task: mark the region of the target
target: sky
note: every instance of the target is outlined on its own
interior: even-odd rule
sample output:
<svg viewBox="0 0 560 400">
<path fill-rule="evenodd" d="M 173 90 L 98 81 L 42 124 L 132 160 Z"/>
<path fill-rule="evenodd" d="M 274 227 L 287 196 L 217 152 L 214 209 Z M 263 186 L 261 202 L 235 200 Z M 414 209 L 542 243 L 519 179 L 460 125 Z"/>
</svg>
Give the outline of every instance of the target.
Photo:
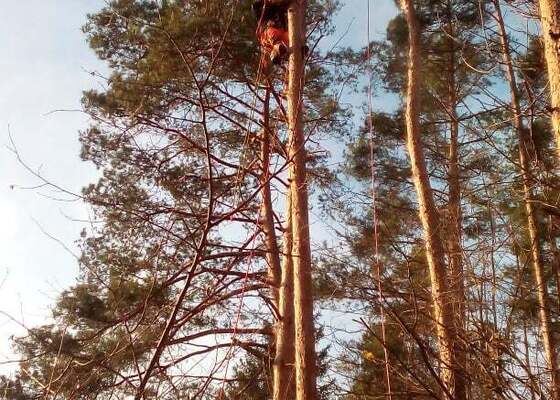
<svg viewBox="0 0 560 400">
<path fill-rule="evenodd" d="M 49 189 L 35 187 L 41 182 L 18 160 L 12 149 L 14 142 L 20 157 L 27 166 L 47 179 L 69 191 L 79 193 L 82 187 L 96 180 L 97 172 L 92 165 L 80 161 L 79 131 L 88 126 L 88 118 L 80 111 L 80 98 L 83 90 L 98 87 L 99 83 L 90 71 L 106 72 L 105 68 L 88 47 L 81 29 L 87 14 L 100 9 L 106 3 L 102 0 L 27 0 L 20 2 L 5 2 L 0 10 L 0 17 L 3 22 L 0 26 L 0 122 L 0 295 L 3 300 L 0 304 L 0 363 L 14 358 L 9 343 L 9 336 L 25 333 L 23 326 L 29 327 L 48 321 L 51 306 L 59 293 L 74 282 L 78 272 L 75 243 L 88 217 L 88 208 L 79 201 L 59 201 L 68 197 Z M 341 46 L 363 46 L 366 42 L 366 0 L 348 0 L 337 20 L 337 36 L 324 45 L 329 46 L 337 42 Z M 387 20 L 396 14 L 392 0 L 371 1 L 372 5 L 372 37 L 380 37 L 384 32 Z M 11 370 L 14 365 L 0 364 L 0 373 Z M 353 99 L 359 104 L 362 99 Z"/>
<path fill-rule="evenodd" d="M 81 187 L 95 179 L 96 171 L 92 166 L 80 161 L 79 152 L 78 131 L 86 127 L 88 122 L 86 116 L 77 111 L 52 112 L 56 110 L 80 110 L 81 91 L 96 86 L 97 82 L 88 71 L 103 70 L 103 66 L 89 49 L 81 30 L 87 14 L 101 7 L 104 2 L 97 0 L 28 0 L 20 2 L 3 2 L 0 12 L 0 78 L 0 297 L 0 362 L 11 356 L 9 349 L 9 335 L 24 333 L 19 323 L 29 326 L 45 321 L 50 314 L 48 308 L 61 290 L 73 283 L 77 273 L 77 262 L 65 246 L 71 251 L 83 225 L 71 219 L 87 219 L 87 209 L 79 202 L 60 202 L 47 197 L 65 197 L 51 190 L 27 189 L 40 183 L 24 167 L 10 149 L 10 134 L 22 158 L 33 170 L 38 171 L 47 179 L 71 191 L 79 193 Z"/>
</svg>

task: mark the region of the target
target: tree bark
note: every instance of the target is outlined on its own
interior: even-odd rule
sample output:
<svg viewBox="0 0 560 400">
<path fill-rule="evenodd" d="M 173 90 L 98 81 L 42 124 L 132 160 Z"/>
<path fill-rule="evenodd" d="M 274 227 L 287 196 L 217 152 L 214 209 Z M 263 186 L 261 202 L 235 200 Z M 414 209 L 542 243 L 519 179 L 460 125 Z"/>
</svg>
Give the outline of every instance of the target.
<svg viewBox="0 0 560 400">
<path fill-rule="evenodd" d="M 524 350 L 525 360 L 527 372 L 530 377 L 532 376 L 532 371 L 530 357 L 530 352 L 528 336 L 527 321 L 523 319 L 524 346 Z M 531 400 L 535 400 L 536 396 L 535 397 L 535 392 L 533 382 L 531 378 L 528 378 L 529 384 L 528 384 L 531 395 Z"/>
<path fill-rule="evenodd" d="M 499 0 L 494 0 L 497 21 L 499 26 L 500 38 L 504 62 L 510 88 L 512 117 L 514 126 L 517 133 L 519 145 L 519 158 L 523 187 L 525 208 L 530 240 L 532 266 L 537 286 L 537 293 L 539 308 L 539 319 L 546 362 L 551 374 L 551 387 L 552 399 L 558 400 L 560 393 L 556 346 L 553 335 L 548 291 L 544 270 L 539 239 L 539 231 L 536 211 L 533 200 L 534 196 L 532 189 L 533 181 L 530 171 L 530 163 L 532 151 L 532 144 L 527 131 L 524 127 L 511 55 L 506 31 Z"/>
<path fill-rule="evenodd" d="M 268 279 L 272 289 L 275 306 L 279 306 L 279 291 L 281 280 L 281 275 L 280 254 L 278 246 L 274 224 L 274 218 L 271 194 L 270 177 L 270 138 L 271 134 L 270 127 L 270 88 L 267 87 L 264 101 L 263 114 L 263 129 L 262 133 L 260 155 L 262 167 L 260 182 L 262 189 L 261 222 L 260 224 L 265 235 L 266 257 L 268 268 Z"/>
<path fill-rule="evenodd" d="M 433 193 L 430 184 L 420 137 L 419 114 L 419 93 L 420 87 L 419 78 L 420 68 L 419 57 L 420 45 L 419 28 L 412 0 L 400 0 L 401 6 L 406 18 L 409 30 L 409 48 L 408 81 L 405 118 L 408 152 L 411 163 L 411 169 L 419 205 L 419 216 L 423 227 L 426 247 L 426 253 L 429 269 L 431 282 L 433 307 L 441 366 L 440 376 L 443 384 L 444 398 L 451 400 L 455 400 L 456 386 L 458 375 L 463 374 L 457 362 L 455 351 L 457 338 L 456 325 L 453 310 L 453 303 L 449 297 L 448 279 L 446 269 L 443 243 L 441 236 L 441 225 L 433 197 Z"/>
<path fill-rule="evenodd" d="M 556 0 L 539 0 L 540 11 L 540 15 L 546 60 L 548 72 L 552 111 L 552 123 L 556 140 L 558 156 L 560 159 L 560 3 Z"/>
<path fill-rule="evenodd" d="M 274 332 L 275 359 L 273 366 L 273 400 L 294 399 L 294 335 L 293 312 L 293 272 L 291 256 L 292 248 L 291 207 L 291 202 L 289 196 L 287 202 L 287 221 L 284 230 L 284 246 L 283 267 L 281 266 L 280 255 L 274 224 L 274 214 L 271 195 L 270 178 L 270 158 L 271 140 L 270 119 L 270 87 L 267 86 L 263 110 L 263 131 L 261 139 L 261 155 L 262 169 L 261 180 L 262 192 L 261 225 L 265 235 L 266 257 L 268 268 L 268 278 L 273 294 L 274 304 L 279 315 Z"/>
<path fill-rule="evenodd" d="M 553 217 L 549 216 L 548 238 L 551 250 L 552 256 L 552 270 L 554 274 L 556 286 L 556 293 L 559 300 L 560 298 L 560 253 L 558 248 L 556 244 L 556 239 L 554 235 L 554 230 Z M 558 301 L 557 308 L 557 312 L 560 316 L 560 301 Z"/>
<path fill-rule="evenodd" d="M 288 191 L 286 210 L 286 221 L 284 234 L 283 259 L 281 282 L 279 293 L 279 304 L 280 320 L 278 321 L 276 337 L 276 356 L 273 369 L 274 371 L 273 400 L 290 400 L 295 398 L 295 371 L 294 367 L 295 355 L 294 299 L 293 264 L 292 254 L 293 250 L 292 207 L 291 195 Z"/>
<path fill-rule="evenodd" d="M 306 178 L 306 162 L 305 139 L 303 128 L 303 104 L 304 64 L 303 49 L 305 42 L 305 15 L 307 4 L 305 0 L 291 2 L 288 11 L 288 22 L 290 49 L 290 53 L 288 69 L 288 109 L 289 151 L 290 191 L 292 203 L 294 295 L 295 345 L 296 392 L 296 400 L 317 400 L 315 340 L 313 310 L 313 292 L 311 270 L 311 258 L 309 224 L 308 207 L 308 194 Z"/>
<path fill-rule="evenodd" d="M 451 294 L 454 302 L 454 313 L 456 325 L 457 339 L 454 343 L 454 349 L 461 372 L 457 373 L 454 393 L 457 400 L 466 400 L 466 378 L 464 374 L 467 370 L 467 356 L 464 344 L 465 312 L 465 288 L 461 241 L 462 231 L 461 191 L 460 182 L 459 153 L 459 122 L 457 110 L 456 64 L 455 50 L 456 46 L 454 35 L 452 4 L 449 0 L 447 4 L 448 12 L 448 41 L 449 58 L 448 63 L 448 109 L 450 120 L 450 136 L 448 160 L 448 174 L 447 178 L 449 187 L 448 210 L 448 246 Z"/>
</svg>

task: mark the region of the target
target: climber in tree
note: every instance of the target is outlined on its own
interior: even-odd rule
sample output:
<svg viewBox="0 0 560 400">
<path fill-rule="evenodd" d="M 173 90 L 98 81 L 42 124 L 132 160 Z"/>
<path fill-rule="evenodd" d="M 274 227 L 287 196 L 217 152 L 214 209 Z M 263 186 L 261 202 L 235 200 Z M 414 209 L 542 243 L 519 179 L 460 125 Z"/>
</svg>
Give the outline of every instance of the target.
<svg viewBox="0 0 560 400">
<path fill-rule="evenodd" d="M 271 63 L 280 64 L 285 60 L 288 53 L 289 41 L 287 23 L 288 0 L 258 0 L 253 2 L 253 10 L 257 19 L 257 35 L 261 46 L 269 55 Z"/>
</svg>

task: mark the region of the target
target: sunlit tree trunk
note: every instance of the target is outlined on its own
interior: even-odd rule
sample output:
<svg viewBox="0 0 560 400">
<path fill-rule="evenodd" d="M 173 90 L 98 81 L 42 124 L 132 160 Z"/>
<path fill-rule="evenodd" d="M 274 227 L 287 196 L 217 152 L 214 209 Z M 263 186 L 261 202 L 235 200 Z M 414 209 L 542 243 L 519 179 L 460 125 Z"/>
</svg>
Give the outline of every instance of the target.
<svg viewBox="0 0 560 400">
<path fill-rule="evenodd" d="M 288 191 L 286 210 L 286 221 L 284 229 L 283 254 L 281 281 L 279 291 L 279 307 L 280 319 L 277 326 L 276 333 L 276 355 L 274 366 L 273 400 L 295 399 L 295 371 L 294 366 L 295 338 L 294 315 L 293 265 L 292 252 L 293 251 L 292 208 L 291 194 Z"/>
<path fill-rule="evenodd" d="M 553 399 L 557 400 L 560 393 L 557 360 L 557 353 L 553 334 L 547 286 L 542 260 L 536 211 L 533 201 L 534 196 L 532 191 L 533 181 L 530 170 L 531 154 L 534 153 L 529 135 L 523 124 L 516 82 L 508 40 L 499 0 L 494 0 L 496 11 L 496 16 L 499 28 L 503 57 L 510 89 L 512 117 L 514 126 L 518 135 L 519 149 L 519 158 L 524 195 L 525 208 L 529 233 L 532 265 L 535 278 L 539 309 L 539 316 L 542 339 L 546 361 L 551 374 L 551 390 Z"/>
<path fill-rule="evenodd" d="M 279 315 L 274 333 L 275 345 L 275 358 L 273 366 L 273 400 L 293 399 L 294 393 L 294 336 L 293 313 L 293 273 L 291 255 L 292 239 L 290 199 L 288 197 L 287 220 L 284 229 L 284 247 L 283 266 L 281 266 L 280 255 L 274 223 L 274 213 L 271 194 L 270 175 L 271 132 L 270 127 L 270 88 L 268 87 L 266 92 L 263 111 L 263 130 L 261 140 L 261 155 L 262 169 L 261 180 L 262 192 L 261 225 L 265 235 L 266 255 L 268 267 L 268 279 L 272 289 L 274 304 Z"/>
<path fill-rule="evenodd" d="M 557 0 L 539 0 L 540 12 L 540 17 L 545 51 L 545 55 L 548 72 L 552 111 L 552 123 L 555 135 L 559 159 L 560 157 L 560 2 Z"/>
<path fill-rule="evenodd" d="M 315 338 L 313 316 L 313 296 L 308 206 L 308 194 L 306 178 L 306 162 L 305 139 L 303 128 L 303 103 L 304 63 L 303 50 L 305 42 L 305 14 L 307 6 L 306 1 L 291 1 L 288 11 L 288 21 L 290 48 L 288 71 L 288 108 L 289 148 L 290 191 L 292 207 L 293 250 L 294 296 L 295 352 L 296 386 L 296 400 L 317 400 Z"/>
<path fill-rule="evenodd" d="M 405 15 L 409 29 L 409 42 L 408 81 L 405 120 L 408 152 L 411 163 L 411 169 L 419 205 L 419 215 L 423 227 L 426 246 L 426 254 L 429 267 L 432 291 L 434 316 L 438 341 L 439 356 L 441 361 L 441 370 L 440 375 L 444 388 L 444 398 L 455 400 L 456 384 L 458 374 L 462 374 L 455 353 L 455 344 L 457 340 L 456 326 L 453 309 L 453 303 L 450 298 L 448 279 L 446 270 L 444 248 L 441 235 L 442 227 L 435 204 L 427 172 L 426 164 L 420 136 L 419 115 L 420 65 L 419 61 L 420 43 L 420 36 L 418 23 L 413 5 L 411 0 L 401 0 L 401 6 Z"/>
</svg>

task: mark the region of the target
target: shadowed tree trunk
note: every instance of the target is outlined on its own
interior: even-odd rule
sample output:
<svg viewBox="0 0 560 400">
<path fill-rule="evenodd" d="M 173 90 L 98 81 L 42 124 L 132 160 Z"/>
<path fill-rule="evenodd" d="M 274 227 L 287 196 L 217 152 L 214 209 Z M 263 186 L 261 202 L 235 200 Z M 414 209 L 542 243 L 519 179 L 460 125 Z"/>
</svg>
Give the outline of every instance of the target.
<svg viewBox="0 0 560 400">
<path fill-rule="evenodd" d="M 456 323 L 453 308 L 453 302 L 450 296 L 448 279 L 446 269 L 444 247 L 441 236 L 442 227 L 435 204 L 426 166 L 424 154 L 420 138 L 419 114 L 420 66 L 419 60 L 420 44 L 420 38 L 419 27 L 414 8 L 411 0 L 401 0 L 400 4 L 406 18 L 409 30 L 409 42 L 408 81 L 405 120 L 408 152 L 411 164 L 411 170 L 419 204 L 419 216 L 423 227 L 426 246 L 426 253 L 430 274 L 434 316 L 438 341 L 438 349 L 441 362 L 441 370 L 440 375 L 446 399 L 459 399 L 455 392 L 461 392 L 460 376 L 465 372 L 460 370 L 455 350 L 457 339 Z"/>
<path fill-rule="evenodd" d="M 465 289 L 461 241 L 462 233 L 462 220 L 459 157 L 459 121 L 457 113 L 457 106 L 458 98 L 456 80 L 456 48 L 455 35 L 453 23 L 452 2 L 448 1 L 447 5 L 448 15 L 447 32 L 448 30 L 447 44 L 449 53 L 448 90 L 447 106 L 450 119 L 450 137 L 448 159 L 448 174 L 447 179 L 449 188 L 448 211 L 448 243 L 450 283 L 450 288 L 454 303 L 454 312 L 458 339 L 454 344 L 454 350 L 462 373 L 457 373 L 455 384 L 455 397 L 459 400 L 466 400 L 466 378 L 464 374 L 467 370 L 467 360 L 463 336 L 465 325 Z"/>
<path fill-rule="evenodd" d="M 550 312 L 549 298 L 540 247 L 537 215 L 533 200 L 534 196 L 532 188 L 534 183 L 530 171 L 531 154 L 534 154 L 532 143 L 527 130 L 524 127 L 511 55 L 503 18 L 501 11 L 499 0 L 494 0 L 504 62 L 510 88 L 512 117 L 514 126 L 517 133 L 519 145 L 519 158 L 523 187 L 525 208 L 530 240 L 531 260 L 537 287 L 537 293 L 539 309 L 539 318 L 543 345 L 547 364 L 551 374 L 551 387 L 552 399 L 557 400 L 560 393 L 557 360 L 557 356 Z"/>
<path fill-rule="evenodd" d="M 275 230 L 273 208 L 271 196 L 270 175 L 270 138 L 271 134 L 270 127 L 270 88 L 266 88 L 263 112 L 263 128 L 261 140 L 261 152 L 260 156 L 262 165 L 261 181 L 262 193 L 261 220 L 261 225 L 265 236 L 266 254 L 266 258 L 268 266 L 268 278 L 272 288 L 274 302 L 276 307 L 278 307 L 279 301 L 279 290 L 281 278 L 281 274 L 280 255 Z"/>
<path fill-rule="evenodd" d="M 560 255 L 559 250 L 556 244 L 556 239 L 554 235 L 554 225 L 553 221 L 552 216 L 549 216 L 548 231 L 548 239 L 550 247 L 552 254 L 552 270 L 554 275 L 556 286 L 556 293 L 559 299 L 560 299 Z M 557 308 L 556 312 L 560 315 L 560 301 L 557 303 Z"/>
</svg>

